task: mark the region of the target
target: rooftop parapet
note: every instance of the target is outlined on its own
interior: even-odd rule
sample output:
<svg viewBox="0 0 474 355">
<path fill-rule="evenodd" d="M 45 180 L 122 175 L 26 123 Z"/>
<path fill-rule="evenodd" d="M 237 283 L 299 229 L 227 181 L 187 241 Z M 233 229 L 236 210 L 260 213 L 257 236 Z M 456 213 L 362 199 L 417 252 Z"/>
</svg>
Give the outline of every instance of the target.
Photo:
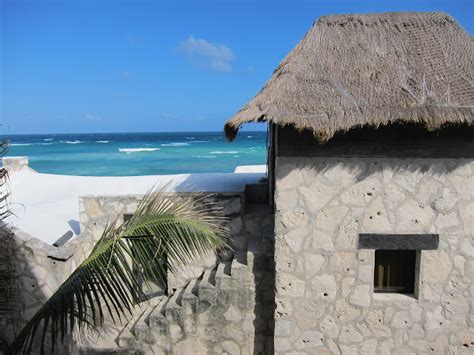
<svg viewBox="0 0 474 355">
<path fill-rule="evenodd" d="M 21 171 L 35 171 L 29 167 L 29 162 L 28 157 L 24 156 L 17 156 L 15 157 L 3 157 L 2 160 L 3 167 L 8 171 L 10 172 Z"/>
</svg>

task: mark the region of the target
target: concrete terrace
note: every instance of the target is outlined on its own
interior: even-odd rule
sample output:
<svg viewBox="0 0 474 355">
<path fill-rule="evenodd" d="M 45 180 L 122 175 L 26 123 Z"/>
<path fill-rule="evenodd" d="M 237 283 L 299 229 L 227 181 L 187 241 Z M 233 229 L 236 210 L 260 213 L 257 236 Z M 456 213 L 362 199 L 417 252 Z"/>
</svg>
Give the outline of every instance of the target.
<svg viewBox="0 0 474 355">
<path fill-rule="evenodd" d="M 170 192 L 190 192 L 194 191 L 211 192 L 242 192 L 246 184 L 258 182 L 265 174 L 265 166 L 256 166 L 238 167 L 235 173 L 218 173 L 140 176 L 112 177 L 97 177 L 44 174 L 36 172 L 26 166 L 17 166 L 10 170 L 9 182 L 10 196 L 10 206 L 14 215 L 8 218 L 8 222 L 25 232 L 30 234 L 47 243 L 52 244 L 65 233 L 70 230 L 76 235 L 80 234 L 79 221 L 79 196 L 90 195 L 111 196 L 144 194 L 154 186 L 166 186 Z"/>
</svg>

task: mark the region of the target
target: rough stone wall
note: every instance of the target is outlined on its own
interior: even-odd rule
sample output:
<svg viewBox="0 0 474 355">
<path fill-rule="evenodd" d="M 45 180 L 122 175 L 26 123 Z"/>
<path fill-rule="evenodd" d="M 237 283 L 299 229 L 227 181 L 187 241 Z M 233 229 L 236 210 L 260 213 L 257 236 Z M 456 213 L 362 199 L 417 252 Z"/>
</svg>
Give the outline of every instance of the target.
<svg viewBox="0 0 474 355">
<path fill-rule="evenodd" d="M 189 354 L 219 354 L 223 353 L 236 354 L 272 353 L 273 343 L 274 280 L 272 256 L 273 250 L 273 215 L 264 210 L 252 213 L 244 213 L 241 203 L 243 195 L 234 193 L 210 195 L 208 199 L 222 207 L 224 215 L 228 217 L 228 225 L 231 235 L 231 245 L 235 253 L 247 254 L 247 266 L 233 270 L 234 263 L 230 263 L 231 255 L 223 254 L 199 261 L 192 267 L 190 272 L 176 277 L 169 276 L 169 290 L 176 288 L 179 295 L 183 292 L 182 287 L 202 274 L 203 270 L 215 268 L 216 262 L 221 266 L 225 262 L 231 265 L 230 276 L 216 273 L 211 289 L 204 293 L 199 286 L 198 294 L 191 308 L 189 304 L 189 294 L 184 293 L 181 307 L 176 307 L 171 298 L 163 307 L 167 319 L 169 332 L 161 335 L 160 328 L 156 323 L 156 309 L 143 302 L 142 307 L 145 317 L 131 328 L 134 335 L 131 340 L 124 341 L 124 348 L 140 349 L 146 354 L 158 353 Z M 120 216 L 134 212 L 142 196 L 85 196 L 80 198 L 80 213 L 81 229 L 84 234 L 94 235 L 98 237 L 111 216 Z M 81 344 L 81 349 L 88 353 L 95 347 L 110 348 L 111 344 L 94 338 L 91 342 Z M 117 334 L 123 332 L 123 324 L 114 329 L 107 324 L 108 330 L 107 339 L 122 339 Z"/>
<path fill-rule="evenodd" d="M 0 325 L 2 329 L 1 346 L 5 346 L 11 342 L 14 337 L 61 283 L 68 277 L 87 256 L 102 233 L 106 225 L 118 218 L 119 223 L 122 219 L 124 214 L 134 212 L 141 198 L 139 195 L 110 197 L 96 196 L 85 196 L 80 198 L 80 217 L 82 234 L 60 248 L 49 245 L 30 235 L 16 228 L 8 226 L 0 231 L 0 244 L 8 265 L 4 263 L 5 271 L 8 266 L 8 273 L 3 280 L 7 278 L 17 281 L 15 285 L 18 297 L 16 301 L 18 308 L 13 313 L 0 318 Z M 245 250 L 248 233 L 240 232 L 243 228 L 241 212 L 241 194 L 235 193 L 221 193 L 210 195 L 204 202 L 213 201 L 223 208 L 223 213 L 230 219 L 227 223 L 232 235 L 231 245 L 235 251 Z M 188 280 L 198 276 L 204 268 L 215 266 L 217 256 L 211 255 L 201 260 L 180 275 L 169 275 L 169 289 L 178 288 L 185 285 Z M 63 257 L 67 260 L 59 260 L 49 257 L 53 255 Z"/>
<path fill-rule="evenodd" d="M 9 279 L 15 280 L 16 293 L 14 302 L 17 306 L 12 309 L 10 314 L 0 318 L 1 336 L 4 346 L 11 343 L 15 336 L 51 295 L 54 291 L 66 278 L 75 266 L 74 257 L 66 261 L 62 261 L 48 257 L 61 249 L 47 244 L 14 227 L 4 226 L 0 231 L 0 245 L 2 252 L 7 251 L 9 260 L 8 274 L 1 275 L 2 282 Z"/>
<path fill-rule="evenodd" d="M 276 292 L 275 331 L 275 349 L 276 353 L 345 354 L 448 354 L 472 354 L 474 350 L 474 163 L 472 159 L 322 158 L 288 158 L 280 157 L 276 159 L 275 232 Z M 374 250 L 358 250 L 358 233 L 439 233 L 439 246 L 437 250 L 421 251 L 416 297 L 396 294 L 373 294 Z"/>
<path fill-rule="evenodd" d="M 80 196 L 79 207 L 79 216 L 81 227 L 82 235 L 86 240 L 94 242 L 98 240 L 106 226 L 118 218 L 117 222 L 122 223 L 124 214 L 133 214 L 143 196 L 138 195 L 116 196 Z M 213 202 L 218 206 L 222 208 L 223 213 L 228 219 L 227 226 L 229 227 L 232 237 L 230 243 L 232 248 L 237 251 L 245 249 L 245 237 L 241 232 L 242 227 L 241 204 L 242 197 L 240 193 L 215 193 L 207 196 L 203 203 Z M 216 259 L 215 255 L 208 255 L 197 261 L 191 266 L 177 275 L 168 274 L 168 289 L 171 290 L 184 286 L 188 281 L 200 275 L 204 268 L 212 267 L 216 263 Z M 183 193 L 179 195 L 188 196 L 191 194 Z"/>
</svg>

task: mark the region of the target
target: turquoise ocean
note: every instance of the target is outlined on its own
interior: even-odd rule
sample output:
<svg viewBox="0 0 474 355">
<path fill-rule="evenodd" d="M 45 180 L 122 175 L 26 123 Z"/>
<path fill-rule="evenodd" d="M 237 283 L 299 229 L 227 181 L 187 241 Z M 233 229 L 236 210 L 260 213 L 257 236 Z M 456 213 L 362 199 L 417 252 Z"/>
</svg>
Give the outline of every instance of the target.
<svg viewBox="0 0 474 355">
<path fill-rule="evenodd" d="M 13 135 L 6 137 L 10 143 L 7 156 L 28 156 L 31 168 L 43 173 L 88 176 L 127 176 L 196 173 L 224 173 L 233 172 L 238 165 L 265 165 L 267 136 L 266 132 L 240 132 L 237 138 L 231 143 L 227 142 L 222 132 L 177 132 L 175 133 L 120 133 L 98 134 L 58 134 L 36 135 Z"/>
</svg>

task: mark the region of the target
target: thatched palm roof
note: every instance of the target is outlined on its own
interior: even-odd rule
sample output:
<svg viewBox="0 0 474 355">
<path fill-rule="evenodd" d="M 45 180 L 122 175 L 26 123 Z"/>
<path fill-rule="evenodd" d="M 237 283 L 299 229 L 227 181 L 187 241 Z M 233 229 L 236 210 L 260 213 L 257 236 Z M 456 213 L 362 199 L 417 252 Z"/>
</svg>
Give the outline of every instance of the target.
<svg viewBox="0 0 474 355">
<path fill-rule="evenodd" d="M 293 125 L 299 130 L 310 129 L 320 141 L 328 141 L 336 132 L 366 125 L 375 126 L 385 125 L 395 122 L 420 123 L 430 130 L 439 128 L 446 124 L 474 124 L 474 38 L 468 33 L 449 15 L 441 13 L 384 13 L 380 14 L 326 16 L 317 20 L 303 39 L 286 57 L 260 92 L 225 124 L 225 133 L 229 141 L 233 139 L 241 125 L 248 122 L 269 121 L 281 126 Z"/>
</svg>

